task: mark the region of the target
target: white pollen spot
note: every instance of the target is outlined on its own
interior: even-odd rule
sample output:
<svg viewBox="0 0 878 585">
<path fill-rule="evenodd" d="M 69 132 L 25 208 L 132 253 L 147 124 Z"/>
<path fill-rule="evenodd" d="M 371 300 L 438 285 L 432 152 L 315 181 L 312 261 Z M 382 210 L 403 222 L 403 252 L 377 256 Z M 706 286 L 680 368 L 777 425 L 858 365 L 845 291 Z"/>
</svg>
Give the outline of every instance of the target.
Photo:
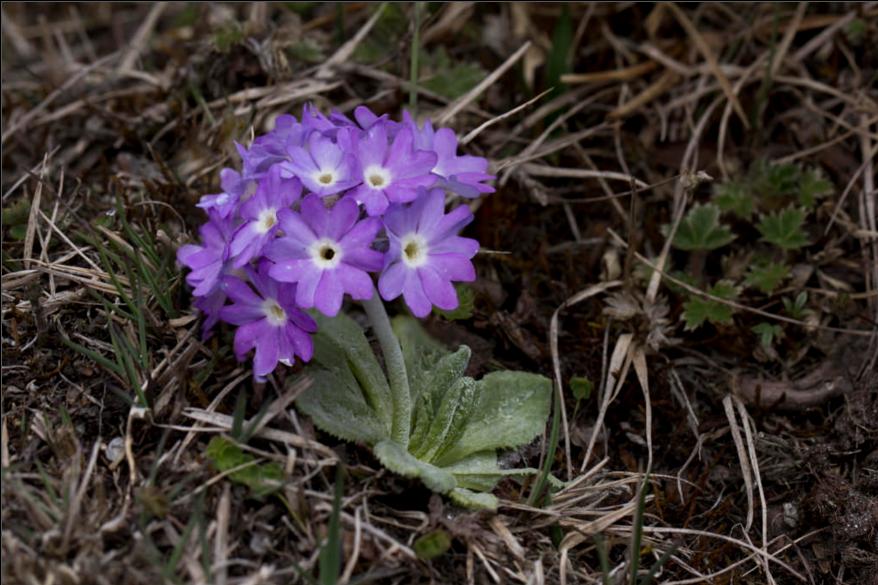
<svg viewBox="0 0 878 585">
<path fill-rule="evenodd" d="M 268 298 L 262 304 L 262 310 L 268 322 L 272 325 L 278 327 L 285 325 L 287 321 L 287 316 L 285 311 L 278 303 L 275 299 Z"/>
<path fill-rule="evenodd" d="M 343 254 L 342 246 L 337 242 L 328 238 L 323 238 L 316 241 L 310 245 L 309 251 L 312 261 L 316 267 L 323 269 L 335 269 L 341 261 Z"/>
<path fill-rule="evenodd" d="M 377 165 L 373 165 L 366 168 L 363 174 L 365 183 L 370 187 L 377 190 L 383 189 L 391 183 L 391 173 L 385 168 Z"/>
<path fill-rule="evenodd" d="M 425 238 L 419 234 L 413 232 L 401 238 L 400 242 L 402 253 L 402 259 L 406 266 L 413 269 L 422 266 L 427 262 L 429 249 L 428 244 Z"/>
<path fill-rule="evenodd" d="M 276 209 L 266 209 L 261 211 L 257 220 L 257 228 L 260 234 L 264 234 L 271 230 L 277 223 Z"/>
<path fill-rule="evenodd" d="M 228 194 L 226 193 L 221 193 L 216 199 L 215 201 L 217 205 L 224 205 L 228 202 L 230 198 Z"/>
<path fill-rule="evenodd" d="M 330 187 L 334 185 L 337 181 L 334 171 L 324 171 L 320 170 L 313 174 L 313 179 L 316 183 L 322 187 Z"/>
</svg>

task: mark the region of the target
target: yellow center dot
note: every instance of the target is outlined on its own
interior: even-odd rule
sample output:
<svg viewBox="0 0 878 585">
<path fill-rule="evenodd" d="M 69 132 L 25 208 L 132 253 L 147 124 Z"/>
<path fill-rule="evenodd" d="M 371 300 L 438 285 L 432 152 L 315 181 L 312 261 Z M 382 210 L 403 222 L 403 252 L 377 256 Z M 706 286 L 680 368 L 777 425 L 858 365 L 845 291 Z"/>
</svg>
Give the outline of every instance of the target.
<svg viewBox="0 0 878 585">
<path fill-rule="evenodd" d="M 320 176 L 318 180 L 322 184 L 327 185 L 331 183 L 333 179 L 332 175 L 327 173 Z"/>
<path fill-rule="evenodd" d="M 375 174 L 370 176 L 369 179 L 370 184 L 374 187 L 380 187 L 384 185 L 385 181 L 384 177 L 380 175 Z"/>
</svg>

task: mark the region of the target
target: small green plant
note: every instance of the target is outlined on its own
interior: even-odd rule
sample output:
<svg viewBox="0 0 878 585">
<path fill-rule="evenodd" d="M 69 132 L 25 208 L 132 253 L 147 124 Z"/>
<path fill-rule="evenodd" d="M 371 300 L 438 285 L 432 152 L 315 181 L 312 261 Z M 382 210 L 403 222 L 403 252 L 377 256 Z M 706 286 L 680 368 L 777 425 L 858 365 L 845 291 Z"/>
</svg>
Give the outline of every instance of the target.
<svg viewBox="0 0 878 585">
<path fill-rule="evenodd" d="M 761 233 L 763 240 L 786 250 L 795 250 L 809 244 L 808 239 L 802 227 L 805 219 L 805 213 L 804 209 L 791 206 L 778 212 L 763 216 L 757 226 L 757 230 Z"/>
<path fill-rule="evenodd" d="M 206 450 L 205 454 L 215 468 L 220 472 L 229 472 L 229 478 L 233 481 L 247 486 L 252 497 L 260 499 L 277 491 L 282 486 L 283 470 L 277 462 L 261 463 L 252 455 L 243 451 L 239 445 L 228 439 L 216 435 L 211 440 Z"/>
<path fill-rule="evenodd" d="M 808 295 L 806 291 L 802 291 L 794 299 L 790 297 L 784 297 L 782 300 L 785 312 L 792 318 L 802 320 L 807 316 L 807 307 Z"/>
<path fill-rule="evenodd" d="M 418 84 L 437 94 L 450 99 L 455 99 L 465 94 L 482 80 L 488 74 L 478 63 L 452 61 L 442 46 L 432 52 L 428 52 L 422 49 L 420 53 L 424 73 Z"/>
<path fill-rule="evenodd" d="M 711 299 L 693 295 L 684 305 L 683 317 L 685 324 L 685 330 L 689 331 L 697 329 L 707 321 L 715 325 L 731 323 L 734 310 L 730 305 Z M 733 300 L 737 298 L 739 290 L 732 282 L 723 280 L 717 283 L 707 291 L 709 295 L 725 300 Z"/>
<path fill-rule="evenodd" d="M 408 446 L 392 439 L 393 412 L 390 386 L 360 326 L 344 314 L 330 318 L 314 313 L 320 328 L 314 337 L 315 351 L 313 362 L 305 368 L 314 383 L 295 403 L 323 430 L 342 439 L 367 443 L 385 467 L 401 475 L 418 478 L 432 490 L 447 495 L 459 505 L 476 508 L 495 508 L 497 501 L 490 491 L 502 477 L 537 474 L 535 469 L 503 469 L 498 466 L 497 450 L 527 443 L 543 430 L 548 413 L 552 386 L 548 378 L 530 373 L 502 371 L 489 373 L 479 381 L 463 375 L 472 352 L 465 345 L 452 353 L 428 337 L 416 320 L 405 317 L 394 318 L 393 328 L 402 348 L 413 405 Z"/>
<path fill-rule="evenodd" d="M 86 242 L 97 251 L 101 261 L 101 267 L 109 279 L 115 294 L 107 295 L 89 290 L 96 301 L 103 306 L 108 321 L 107 326 L 113 351 L 110 358 L 63 335 L 61 340 L 65 345 L 87 357 L 116 376 L 119 381 L 129 389 L 130 393 L 121 397 L 144 407 L 149 406 L 144 391 L 153 363 L 153 357 L 149 349 L 149 338 L 156 334 L 162 321 L 178 315 L 174 303 L 174 291 L 180 279 L 175 269 L 173 255 L 162 249 L 152 236 L 142 230 L 135 229 L 128 219 L 122 203 L 118 202 L 113 217 L 121 231 L 113 231 L 108 228 L 104 217 L 100 218 L 85 230 L 77 234 L 77 238 Z"/>
<path fill-rule="evenodd" d="M 763 322 L 752 327 L 752 331 L 757 334 L 763 347 L 770 348 L 773 344 L 775 340 L 780 340 L 783 336 L 783 329 L 779 324 Z"/>
<path fill-rule="evenodd" d="M 790 267 L 786 264 L 775 262 L 767 262 L 765 263 L 758 263 L 750 266 L 748 273 L 745 279 L 745 283 L 749 286 L 756 289 L 765 294 L 769 295 L 780 286 L 783 280 L 787 278 L 790 272 Z"/>
<path fill-rule="evenodd" d="M 686 331 L 696 330 L 706 324 L 727 325 L 732 323 L 734 307 L 719 300 L 735 300 L 743 294 L 754 301 L 777 293 L 790 279 L 798 254 L 813 243 L 809 238 L 808 221 L 810 216 L 819 211 L 818 202 L 833 192 L 833 185 L 818 168 L 804 168 L 796 164 L 775 164 L 759 159 L 752 164 L 746 174 L 715 185 L 710 202 L 694 205 L 680 222 L 672 244 L 678 250 L 689 252 L 686 270 L 681 272 L 670 267 L 669 271 L 676 279 L 703 290 L 716 299 L 695 294 L 681 286 L 668 285 L 674 293 L 684 297 L 682 319 Z M 769 329 L 758 324 L 747 324 L 769 345 L 784 339 L 782 327 Z M 804 305 L 799 307 L 790 300 L 784 299 L 787 314 L 803 315 Z M 718 262 L 716 255 L 732 241 L 736 241 L 735 252 Z M 711 273 L 712 266 L 722 266 L 723 273 Z M 710 279 L 717 283 L 708 289 L 705 284 Z M 754 242 L 753 233 L 758 234 L 758 241 Z"/>
<path fill-rule="evenodd" d="M 673 244 L 678 249 L 688 251 L 710 251 L 724 246 L 730 243 L 735 237 L 727 226 L 720 223 L 721 208 L 714 204 L 705 204 L 703 205 L 695 205 L 682 220 L 676 233 Z"/>
<path fill-rule="evenodd" d="M 738 181 L 729 181 L 715 186 L 714 192 L 712 200 L 723 212 L 730 213 L 744 220 L 749 220 L 754 211 L 755 203 L 753 196 L 748 187 L 744 182 Z"/>
</svg>

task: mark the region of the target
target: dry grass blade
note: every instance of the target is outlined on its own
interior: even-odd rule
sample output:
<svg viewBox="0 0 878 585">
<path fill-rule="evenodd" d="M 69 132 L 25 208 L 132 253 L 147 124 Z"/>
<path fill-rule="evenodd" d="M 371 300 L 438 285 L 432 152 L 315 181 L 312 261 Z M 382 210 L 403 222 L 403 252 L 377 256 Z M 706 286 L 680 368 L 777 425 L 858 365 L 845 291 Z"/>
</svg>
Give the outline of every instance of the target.
<svg viewBox="0 0 878 585">
<path fill-rule="evenodd" d="M 654 61 L 646 61 L 625 68 L 589 73 L 574 73 L 566 74 L 561 76 L 561 81 L 566 84 L 576 84 L 599 83 L 610 81 L 628 81 L 636 79 L 658 68 L 659 64 Z"/>
<path fill-rule="evenodd" d="M 216 530 L 214 539 L 213 556 L 213 575 L 216 585 L 223 585 L 227 584 L 228 574 L 229 530 L 231 499 L 231 485 L 227 483 L 223 486 L 223 491 L 217 507 Z"/>
<path fill-rule="evenodd" d="M 316 79 L 327 79 L 333 76 L 332 69 L 337 66 L 348 61 L 356 49 L 369 33 L 378 21 L 386 8 L 386 4 L 381 4 L 372 15 L 354 36 L 346 42 L 328 59 L 320 66 L 315 75 Z"/>
<path fill-rule="evenodd" d="M 665 4 L 673 13 L 675 17 L 690 37 L 707 62 L 712 73 L 719 83 L 727 99 L 732 105 L 741 123 L 748 130 L 750 125 L 737 97 L 734 92 L 728 79 L 721 70 L 715 54 L 696 27 L 689 18 L 674 2 Z"/>
<path fill-rule="evenodd" d="M 554 311 L 550 322 L 549 335 L 550 350 L 552 357 L 553 371 L 555 380 L 556 397 L 561 407 L 562 420 L 565 442 L 565 456 L 567 464 L 568 480 L 573 478 L 569 428 L 563 390 L 564 386 L 561 374 L 560 357 L 558 345 L 559 327 L 559 316 L 561 311 L 594 296 L 621 285 L 621 281 L 611 281 L 594 285 L 570 297 Z"/>
<path fill-rule="evenodd" d="M 42 198 L 43 184 L 46 174 L 48 163 L 48 153 L 44 157 L 42 166 L 34 195 L 31 203 L 24 243 L 23 260 L 24 269 L 29 269 L 31 262 L 33 251 L 34 238 L 38 228 L 38 216 L 40 212 L 40 205 Z"/>
<path fill-rule="evenodd" d="M 264 438 L 268 440 L 275 441 L 298 448 L 314 450 L 331 460 L 336 460 L 337 456 L 333 451 L 321 443 L 301 437 L 292 433 L 271 428 L 262 428 L 253 436 Z M 231 430 L 233 426 L 233 417 L 198 409 L 190 408 L 183 411 L 183 415 L 197 421 L 210 424 L 217 428 Z M 253 423 L 245 420 L 245 426 Z"/>
<path fill-rule="evenodd" d="M 494 83 L 526 53 L 531 44 L 528 40 L 502 64 L 477 85 L 460 98 L 456 100 L 435 117 L 437 125 L 445 125 L 458 113 L 465 108 Z"/>
<path fill-rule="evenodd" d="M 167 6 L 167 2 L 156 2 L 151 8 L 146 17 L 122 55 L 118 67 L 119 72 L 126 71 L 133 68 L 137 60 L 144 50 L 149 38 L 159 19 Z"/>
<path fill-rule="evenodd" d="M 745 447 L 737 421 L 731 395 L 728 395 L 723 398 L 723 405 L 737 453 L 742 472 L 747 498 L 747 514 L 744 529 L 746 533 L 751 529 L 754 516 L 754 505 L 752 468 L 749 454 Z"/>
<path fill-rule="evenodd" d="M 491 126 L 518 113 L 540 100 L 553 90 L 546 90 L 533 98 L 519 105 L 514 108 L 487 121 L 471 131 L 460 140 L 460 145 L 466 145 L 474 139 L 485 130 Z"/>
</svg>

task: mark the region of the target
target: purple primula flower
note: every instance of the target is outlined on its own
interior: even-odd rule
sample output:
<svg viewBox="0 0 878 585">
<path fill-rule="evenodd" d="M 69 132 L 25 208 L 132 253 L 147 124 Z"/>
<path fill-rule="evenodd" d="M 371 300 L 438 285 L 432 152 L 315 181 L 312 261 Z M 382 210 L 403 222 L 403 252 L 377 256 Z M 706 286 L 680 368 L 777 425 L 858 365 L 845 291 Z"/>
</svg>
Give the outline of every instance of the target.
<svg viewBox="0 0 878 585">
<path fill-rule="evenodd" d="M 418 128 L 417 124 L 408 112 L 403 113 L 404 124 L 412 129 L 415 136 L 415 148 L 435 152 L 437 160 L 431 171 L 443 179 L 443 186 L 463 197 L 472 198 L 495 191 L 494 187 L 482 183 L 482 181 L 493 180 L 494 176 L 487 173 L 488 163 L 486 158 L 467 155 L 457 156 L 458 143 L 456 134 L 449 128 L 434 130 L 430 121 L 426 120 L 422 128 Z"/>
<path fill-rule="evenodd" d="M 221 277 L 217 286 L 210 292 L 204 296 L 196 298 L 193 304 L 198 310 L 204 314 L 204 320 L 202 324 L 202 339 L 207 340 L 210 336 L 213 328 L 220 319 L 220 311 L 225 306 L 227 299 L 227 295 L 224 286 L 229 277 Z"/>
<path fill-rule="evenodd" d="M 448 214 L 444 214 L 444 192 L 440 189 L 433 189 L 427 193 L 423 192 L 411 206 L 393 206 L 385 213 L 384 222 L 390 244 L 378 285 L 381 296 L 386 300 L 392 300 L 401 295 L 415 316 L 424 317 L 429 314 L 433 305 L 445 310 L 452 310 L 458 306 L 459 300 L 452 281 L 469 282 L 475 280 L 475 270 L 471 260 L 479 250 L 479 243 L 474 239 L 460 237 L 456 234 L 474 218 L 465 205 L 457 207 Z"/>
<path fill-rule="evenodd" d="M 270 276 L 279 281 L 297 283 L 296 302 L 304 308 L 315 307 L 328 316 L 335 316 L 341 307 L 344 294 L 348 293 L 355 299 L 362 300 L 371 298 L 374 286 L 368 272 L 381 269 L 383 255 L 370 247 L 381 227 L 381 222 L 373 217 L 358 221 L 359 209 L 352 199 L 341 199 L 328 209 L 317 195 L 310 195 L 303 200 L 300 214 L 287 209 L 280 213 L 279 220 L 284 236 L 269 244 L 265 253 L 268 258 L 276 263 L 269 271 Z"/>
<path fill-rule="evenodd" d="M 377 124 L 381 123 L 386 127 L 388 132 L 391 137 L 395 135 L 400 125 L 398 122 L 390 120 L 388 114 L 378 116 L 371 111 L 368 107 L 360 105 L 354 111 L 354 117 L 356 123 L 340 112 L 335 109 L 330 115 L 330 120 L 340 127 L 345 127 L 358 128 L 367 131 Z"/>
<path fill-rule="evenodd" d="M 313 342 L 309 334 L 317 331 L 317 326 L 313 319 L 297 307 L 295 301 L 295 285 L 278 283 L 267 276 L 267 263 L 263 261 L 258 272 L 248 267 L 247 272 L 253 288 L 238 278 L 230 277 L 223 283 L 226 293 L 233 303 L 220 309 L 221 320 L 238 326 L 234 339 L 234 350 L 238 360 L 243 361 L 251 349 L 255 349 L 253 372 L 257 380 L 262 380 L 273 371 L 279 362 L 291 366 L 297 355 L 304 361 L 309 361 L 313 355 Z"/>
<path fill-rule="evenodd" d="M 255 190 L 256 182 L 252 180 L 245 180 L 240 173 L 230 168 L 225 168 L 220 171 L 221 193 L 201 196 L 197 207 L 207 210 L 215 208 L 221 218 L 226 218 L 234 211 L 241 198 L 252 194 Z"/>
<path fill-rule="evenodd" d="M 355 174 L 357 165 L 353 154 L 345 151 L 341 144 L 351 143 L 352 139 L 348 135 L 351 129 L 341 129 L 337 143 L 319 132 L 312 132 L 307 141 L 307 150 L 300 146 L 294 146 L 288 149 L 290 160 L 279 165 L 284 176 L 297 176 L 309 191 L 320 196 L 327 196 L 351 188 L 361 181 Z"/>
<path fill-rule="evenodd" d="M 248 149 L 236 143 L 236 147 L 243 161 L 243 175 L 247 178 L 261 178 L 273 165 L 286 160 L 288 156 L 287 151 L 290 146 L 302 146 L 309 131 L 304 124 L 300 124 L 293 115 L 280 115 L 275 120 L 274 127 L 270 132 L 256 138 Z"/>
<path fill-rule="evenodd" d="M 315 131 L 323 133 L 329 136 L 334 137 L 338 127 L 336 124 L 311 104 L 304 104 L 302 112 L 302 125 L 307 135 Z"/>
<path fill-rule="evenodd" d="M 199 233 L 201 241 L 201 245 L 191 244 L 182 246 L 177 253 L 177 258 L 179 262 L 191 270 L 186 279 L 187 283 L 194 288 L 193 292 L 194 296 L 206 296 L 218 285 L 220 278 L 227 267 L 227 261 L 229 257 L 229 244 L 233 231 L 232 218 L 222 218 L 217 210 L 208 210 L 209 221 L 200 227 Z"/>
<path fill-rule="evenodd" d="M 371 217 L 383 214 L 391 202 L 400 203 L 412 201 L 417 197 L 418 188 L 431 186 L 437 178 L 429 172 L 437 162 L 436 153 L 413 149 L 414 136 L 410 128 L 402 128 L 388 147 L 388 126 L 379 123 L 372 127 L 368 133 L 359 139 L 357 146 L 357 152 L 363 184 L 351 192 L 351 196 L 364 204 L 367 212 Z"/>
<path fill-rule="evenodd" d="M 301 182 L 297 179 L 282 179 L 279 166 L 274 166 L 260 182 L 254 195 L 240 207 L 240 216 L 246 221 L 236 232 L 230 244 L 230 253 L 235 267 L 241 267 L 260 254 L 266 243 L 274 237 L 278 228 L 278 212 L 289 207 L 298 200 L 301 194 Z"/>
</svg>

